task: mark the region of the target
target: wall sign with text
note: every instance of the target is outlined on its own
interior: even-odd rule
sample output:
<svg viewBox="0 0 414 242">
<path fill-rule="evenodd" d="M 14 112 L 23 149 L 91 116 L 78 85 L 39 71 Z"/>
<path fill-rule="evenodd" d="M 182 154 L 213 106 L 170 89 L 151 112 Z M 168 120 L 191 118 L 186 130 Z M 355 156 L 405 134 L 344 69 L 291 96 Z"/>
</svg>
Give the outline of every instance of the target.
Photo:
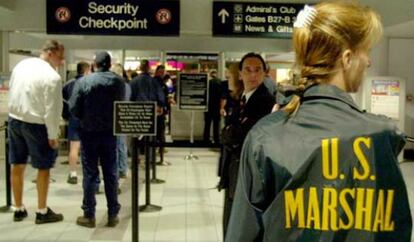
<svg viewBox="0 0 414 242">
<path fill-rule="evenodd" d="M 213 36 L 251 37 L 280 38 L 290 38 L 293 32 L 293 24 L 299 11 L 305 6 L 302 4 L 280 3 L 243 2 L 231 2 L 213 1 Z"/>
<path fill-rule="evenodd" d="M 197 74 L 183 73 L 179 75 L 178 88 L 178 101 L 179 109 L 205 111 L 207 111 L 208 85 L 208 81 L 207 74 Z"/>
<path fill-rule="evenodd" d="M 179 36 L 180 14 L 180 6 L 179 1 L 169 0 L 148 1 L 132 0 L 123 1 L 115 0 L 47 0 L 47 34 L 71 34 L 94 35 L 144 35 L 167 36 Z"/>
</svg>

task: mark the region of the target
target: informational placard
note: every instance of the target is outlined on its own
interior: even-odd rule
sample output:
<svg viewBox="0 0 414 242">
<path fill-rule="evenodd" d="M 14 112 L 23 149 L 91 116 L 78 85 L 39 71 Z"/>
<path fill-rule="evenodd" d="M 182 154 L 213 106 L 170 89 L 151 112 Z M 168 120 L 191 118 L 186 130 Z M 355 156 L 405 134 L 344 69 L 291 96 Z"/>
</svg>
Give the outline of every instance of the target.
<svg viewBox="0 0 414 242">
<path fill-rule="evenodd" d="M 276 38 L 291 38 L 293 31 L 293 24 L 299 11 L 305 6 L 302 4 L 280 3 L 248 2 L 233 2 L 213 1 L 213 36 L 238 37 L 253 37 Z"/>
<path fill-rule="evenodd" d="M 137 135 L 156 136 L 156 102 L 142 102 L 118 101 L 114 103 L 114 135 L 130 135 L 139 136 Z"/>
<path fill-rule="evenodd" d="M 126 1 L 112 0 L 47 0 L 47 34 L 70 34 L 93 35 L 138 35 L 161 36 L 178 36 L 180 23 L 180 5 L 178 0 L 161 0 L 153 1 L 131 0 Z"/>
<path fill-rule="evenodd" d="M 372 80 L 371 97 L 371 112 L 377 114 L 382 114 L 394 119 L 399 119 L 399 113 L 400 105 L 399 101 L 400 97 L 400 82 L 396 80 Z"/>
<path fill-rule="evenodd" d="M 207 74 L 185 74 L 183 73 L 179 75 L 178 86 L 178 101 L 179 109 L 204 111 L 207 111 L 208 105 L 207 101 L 208 97 L 208 83 Z"/>
</svg>

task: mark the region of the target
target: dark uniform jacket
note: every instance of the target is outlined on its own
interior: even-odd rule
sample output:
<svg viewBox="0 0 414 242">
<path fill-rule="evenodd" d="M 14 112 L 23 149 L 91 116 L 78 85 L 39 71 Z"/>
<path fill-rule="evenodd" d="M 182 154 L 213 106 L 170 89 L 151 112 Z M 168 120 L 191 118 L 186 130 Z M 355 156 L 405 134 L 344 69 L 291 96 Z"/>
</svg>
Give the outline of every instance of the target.
<svg viewBox="0 0 414 242">
<path fill-rule="evenodd" d="M 248 132 L 259 119 L 270 113 L 275 103 L 275 99 L 273 95 L 270 94 L 264 84 L 262 83 L 254 92 L 250 97 L 244 107 L 236 106 L 232 112 L 232 120 L 230 124 L 223 129 L 223 136 L 230 136 L 222 139 L 225 151 L 223 158 L 222 167 L 223 171 L 221 172 L 222 176 L 221 187 L 230 189 L 230 197 L 232 198 L 235 189 L 237 178 L 240 155 L 241 149 L 245 138 Z"/>
<path fill-rule="evenodd" d="M 72 115 L 79 119 L 81 124 L 81 130 L 88 132 L 108 132 L 112 133 L 113 127 L 113 109 L 114 101 L 120 101 L 124 100 L 125 92 L 125 87 L 124 82 L 121 77 L 109 71 L 103 72 L 96 72 L 86 76 L 76 82 L 69 104 L 70 111 Z"/>
<path fill-rule="evenodd" d="M 396 158 L 405 143 L 403 135 L 388 118 L 363 112 L 355 104 L 350 96 L 335 86 L 329 85 L 318 85 L 310 88 L 304 93 L 303 102 L 297 114 L 287 119 L 287 113 L 280 111 L 272 114 L 261 120 L 251 131 L 246 138 L 241 157 L 239 178 L 226 240 L 230 242 L 253 241 L 291 242 L 297 241 L 322 242 L 409 242 L 411 238 L 412 222 L 405 184 Z"/>
<path fill-rule="evenodd" d="M 208 112 L 211 117 L 215 119 L 219 119 L 220 117 L 220 105 L 222 94 L 222 87 L 221 80 L 217 78 L 213 78 L 215 79 L 211 79 L 208 83 L 209 87 L 208 102 Z"/>
<path fill-rule="evenodd" d="M 163 107 L 165 106 L 166 101 L 163 93 L 162 88 L 157 81 L 152 78 L 149 74 L 144 73 L 137 76 L 131 80 L 130 84 L 132 93 L 131 94 L 131 101 L 156 101 L 158 106 Z"/>
</svg>

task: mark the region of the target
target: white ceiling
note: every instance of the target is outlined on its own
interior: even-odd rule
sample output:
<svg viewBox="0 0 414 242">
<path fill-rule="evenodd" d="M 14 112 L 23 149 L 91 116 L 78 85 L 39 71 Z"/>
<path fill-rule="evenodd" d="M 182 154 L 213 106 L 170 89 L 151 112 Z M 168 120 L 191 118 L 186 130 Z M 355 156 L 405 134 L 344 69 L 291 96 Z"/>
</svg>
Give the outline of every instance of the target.
<svg viewBox="0 0 414 242">
<path fill-rule="evenodd" d="M 181 0 L 181 14 L 180 37 L 159 38 L 149 37 L 105 36 L 105 38 L 97 36 L 81 36 L 67 35 L 51 36 L 45 34 L 46 24 L 46 0 L 0 0 L 0 31 L 9 31 L 13 33 L 10 42 L 10 47 L 25 48 L 32 48 L 39 45 L 45 38 L 56 38 L 61 40 L 70 48 L 99 49 L 128 49 L 159 50 L 163 48 L 169 50 L 180 50 L 185 49 L 189 51 L 242 51 L 285 52 L 291 49 L 287 40 L 251 38 L 217 38 L 211 36 L 211 30 L 212 0 Z M 359 0 L 365 4 L 377 10 L 382 17 L 387 36 L 398 38 L 414 38 L 414 0 Z M 266 2 L 315 3 L 320 1 L 313 0 L 233 0 L 244 2 Z M 24 36 L 17 36 L 24 32 Z"/>
</svg>

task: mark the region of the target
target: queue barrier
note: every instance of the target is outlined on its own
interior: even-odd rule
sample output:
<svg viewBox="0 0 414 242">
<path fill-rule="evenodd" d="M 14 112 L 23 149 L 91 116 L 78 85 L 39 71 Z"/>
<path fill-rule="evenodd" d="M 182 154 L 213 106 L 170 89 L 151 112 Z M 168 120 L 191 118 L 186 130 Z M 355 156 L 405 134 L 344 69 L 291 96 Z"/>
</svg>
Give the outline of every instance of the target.
<svg viewBox="0 0 414 242">
<path fill-rule="evenodd" d="M 0 126 L 0 132 L 4 132 L 5 152 L 5 184 L 6 190 L 5 188 L 6 194 L 6 205 L 1 207 L 0 208 L 0 212 L 10 212 L 12 211 L 12 207 L 11 180 L 11 168 L 9 162 L 9 153 L 8 134 L 7 129 L 8 123 L 9 122 L 5 121 L 3 126 Z"/>
</svg>

